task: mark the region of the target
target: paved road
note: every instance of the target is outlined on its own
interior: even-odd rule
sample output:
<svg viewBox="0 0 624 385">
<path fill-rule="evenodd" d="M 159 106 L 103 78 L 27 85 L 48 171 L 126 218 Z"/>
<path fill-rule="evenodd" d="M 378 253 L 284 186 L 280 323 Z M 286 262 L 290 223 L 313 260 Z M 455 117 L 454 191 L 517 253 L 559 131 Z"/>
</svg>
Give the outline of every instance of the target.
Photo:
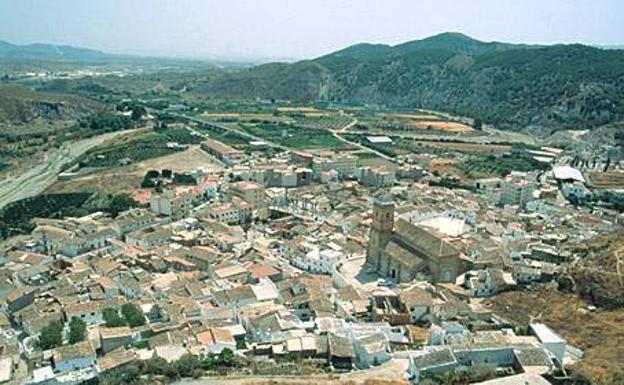
<svg viewBox="0 0 624 385">
<path fill-rule="evenodd" d="M 393 162 L 394 160 L 393 158 L 383 153 L 361 144 L 357 142 L 352 142 L 341 136 L 343 134 L 355 133 L 358 131 L 349 131 L 349 129 L 356 125 L 358 121 L 355 117 L 354 120 L 349 123 L 343 127 L 339 129 L 330 131 L 335 138 L 340 141 L 351 146 L 356 147 L 367 152 L 372 153 L 380 157 Z"/>
<path fill-rule="evenodd" d="M 63 144 L 61 148 L 52 154 L 44 161 L 16 177 L 9 177 L 0 182 L 0 209 L 12 202 L 40 194 L 55 182 L 63 167 L 76 159 L 92 148 L 99 145 L 112 138 L 134 132 L 141 129 L 134 129 L 109 133 L 78 141 Z"/>
</svg>

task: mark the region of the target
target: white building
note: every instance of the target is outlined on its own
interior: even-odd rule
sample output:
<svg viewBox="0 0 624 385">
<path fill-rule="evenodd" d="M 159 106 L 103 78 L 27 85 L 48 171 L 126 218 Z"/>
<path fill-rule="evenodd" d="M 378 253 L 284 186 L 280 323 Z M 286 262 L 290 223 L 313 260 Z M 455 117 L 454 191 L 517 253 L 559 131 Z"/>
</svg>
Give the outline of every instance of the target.
<svg viewBox="0 0 624 385">
<path fill-rule="evenodd" d="M 98 304 L 92 301 L 93 302 L 80 303 L 72 304 L 65 306 L 64 310 L 68 323 L 73 318 L 77 318 L 83 321 L 88 325 L 98 325 L 104 322 L 103 317 Z"/>
<path fill-rule="evenodd" d="M 540 342 L 540 345 L 554 355 L 559 361 L 559 362 L 563 362 L 564 357 L 566 349 L 566 341 L 559 335 L 546 325 L 539 323 L 534 323 L 530 325 L 532 331 L 536 336 Z"/>
<path fill-rule="evenodd" d="M 254 182 L 245 181 L 241 181 L 230 184 L 229 189 L 232 194 L 239 197 L 249 203 L 255 209 L 265 206 L 265 192 L 264 186 L 258 183 Z"/>
<path fill-rule="evenodd" d="M 167 188 L 161 193 L 152 193 L 150 197 L 150 208 L 155 214 L 169 216 L 175 219 L 180 219 L 190 211 L 193 205 L 194 196 L 185 192 L 177 193 L 174 188 Z"/>
<path fill-rule="evenodd" d="M 354 340 L 354 350 L 358 362 L 358 366 L 362 368 L 369 368 L 373 366 L 376 366 L 390 360 L 391 358 L 389 351 L 389 342 L 386 336 L 381 333 L 378 333 L 359 338 Z"/>
<path fill-rule="evenodd" d="M 313 172 L 316 177 L 319 177 L 322 172 L 334 170 L 339 174 L 340 178 L 346 178 L 351 177 L 355 174 L 357 161 L 357 157 L 352 155 L 342 154 L 334 154 L 329 158 L 314 158 L 312 166 Z"/>
<path fill-rule="evenodd" d="M 331 274 L 337 264 L 344 260 L 344 254 L 339 251 L 331 249 L 325 249 L 321 251 L 318 247 L 313 247 L 310 251 L 303 253 L 297 253 L 291 261 L 293 265 L 301 269 L 312 273 L 323 274 Z"/>
<path fill-rule="evenodd" d="M 514 175 L 510 175 L 501 182 L 500 205 L 514 205 L 525 206 L 530 201 L 534 199 L 533 193 L 535 189 L 534 184 L 520 176 Z"/>
<path fill-rule="evenodd" d="M 389 187 L 394 185 L 396 178 L 395 171 L 384 167 L 362 167 L 357 170 L 356 175 L 359 183 L 365 186 L 378 187 Z"/>
<path fill-rule="evenodd" d="M 413 384 L 418 384 L 422 375 L 425 373 L 440 374 L 452 370 L 458 366 L 460 366 L 451 349 L 444 347 L 445 348 L 433 349 L 431 348 L 427 350 L 416 352 L 409 356 L 408 367 L 408 373 L 410 380 Z"/>
<path fill-rule="evenodd" d="M 211 217 L 219 222 L 232 225 L 237 224 L 243 224 L 252 218 L 253 212 L 251 204 L 239 199 L 232 202 L 218 205 L 211 207 L 210 212 Z"/>
</svg>

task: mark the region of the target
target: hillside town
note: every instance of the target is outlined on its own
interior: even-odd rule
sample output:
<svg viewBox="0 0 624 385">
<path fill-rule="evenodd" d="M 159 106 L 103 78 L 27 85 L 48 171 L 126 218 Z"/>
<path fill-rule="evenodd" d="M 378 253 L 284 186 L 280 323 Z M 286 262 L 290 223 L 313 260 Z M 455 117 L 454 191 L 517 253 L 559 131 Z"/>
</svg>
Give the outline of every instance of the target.
<svg viewBox="0 0 624 385">
<path fill-rule="evenodd" d="M 589 185 L 579 169 L 558 164 L 558 149 L 544 149 L 553 159 L 550 171 L 514 172 L 504 177 L 482 179 L 465 188 L 444 187 L 432 173 L 407 161 L 396 168 L 359 166 L 357 155 L 329 152 L 284 151 L 271 158 L 254 157 L 214 140 L 206 140 L 200 147 L 224 165 L 224 169 L 200 168 L 186 176 L 195 182 L 187 185 L 171 178 L 171 170 L 156 170 L 150 174 L 155 187 L 137 189 L 133 197 L 142 205 L 113 216 L 99 212 L 80 217 L 35 219 L 35 229 L 0 252 L 0 300 L 0 384 L 77 384 L 113 371 L 121 371 L 142 362 L 149 374 L 167 375 L 166 370 L 190 362 L 218 373 L 331 373 L 347 376 L 360 371 L 382 379 L 387 372 L 414 384 L 460 370 L 469 374 L 488 373 L 482 384 L 544 385 L 561 383 L 568 377 L 566 366 L 583 359 L 584 353 L 563 338 L 549 325 L 536 320 L 527 325 L 517 325 L 491 310 L 486 299 L 504 291 L 520 291 L 537 284 L 555 284 L 563 263 L 575 260 L 569 246 L 622 226 L 622 214 L 610 208 L 572 206 L 568 199 L 586 194 Z"/>
</svg>

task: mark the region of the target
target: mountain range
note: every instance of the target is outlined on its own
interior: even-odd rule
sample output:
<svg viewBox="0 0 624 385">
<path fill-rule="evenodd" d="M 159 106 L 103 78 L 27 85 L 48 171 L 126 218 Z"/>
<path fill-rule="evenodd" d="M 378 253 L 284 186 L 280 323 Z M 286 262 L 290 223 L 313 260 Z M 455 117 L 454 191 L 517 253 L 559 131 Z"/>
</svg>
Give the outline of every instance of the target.
<svg viewBox="0 0 624 385">
<path fill-rule="evenodd" d="M 318 58 L 291 63 L 270 63 L 243 70 L 218 74 L 199 85 L 196 91 L 202 94 L 235 97 L 256 97 L 303 100 L 325 100 L 355 103 L 372 103 L 407 108 L 418 108 L 444 111 L 472 117 L 502 128 L 528 131 L 542 135 L 564 128 L 587 128 L 624 119 L 624 51 L 602 49 L 578 44 L 542 46 L 479 41 L 458 33 L 445 33 L 438 35 L 393 46 L 378 44 L 358 44 Z"/>
</svg>

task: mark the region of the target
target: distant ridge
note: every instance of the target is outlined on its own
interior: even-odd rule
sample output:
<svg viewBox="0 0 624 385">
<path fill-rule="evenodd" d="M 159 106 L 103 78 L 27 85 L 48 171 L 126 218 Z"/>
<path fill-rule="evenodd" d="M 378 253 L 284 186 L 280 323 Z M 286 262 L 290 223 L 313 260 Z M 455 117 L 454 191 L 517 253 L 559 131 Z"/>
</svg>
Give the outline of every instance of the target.
<svg viewBox="0 0 624 385">
<path fill-rule="evenodd" d="M 516 44 L 497 42 L 485 42 L 474 39 L 464 34 L 457 32 L 446 32 L 420 40 L 416 40 L 410 41 L 393 46 L 382 44 L 359 43 L 346 48 L 320 57 L 314 60 L 321 60 L 331 57 L 347 57 L 359 59 L 369 59 L 404 55 L 427 50 L 442 50 L 458 54 L 479 55 L 491 52 L 502 51 L 513 49 L 528 48 L 539 48 L 544 46 L 538 45 Z"/>
<path fill-rule="evenodd" d="M 7 59 L 49 60 L 52 61 L 94 61 L 112 58 L 116 56 L 99 51 L 90 49 L 73 47 L 66 45 L 58 45 L 38 43 L 25 45 L 16 45 L 0 40 L 0 58 Z"/>
</svg>

